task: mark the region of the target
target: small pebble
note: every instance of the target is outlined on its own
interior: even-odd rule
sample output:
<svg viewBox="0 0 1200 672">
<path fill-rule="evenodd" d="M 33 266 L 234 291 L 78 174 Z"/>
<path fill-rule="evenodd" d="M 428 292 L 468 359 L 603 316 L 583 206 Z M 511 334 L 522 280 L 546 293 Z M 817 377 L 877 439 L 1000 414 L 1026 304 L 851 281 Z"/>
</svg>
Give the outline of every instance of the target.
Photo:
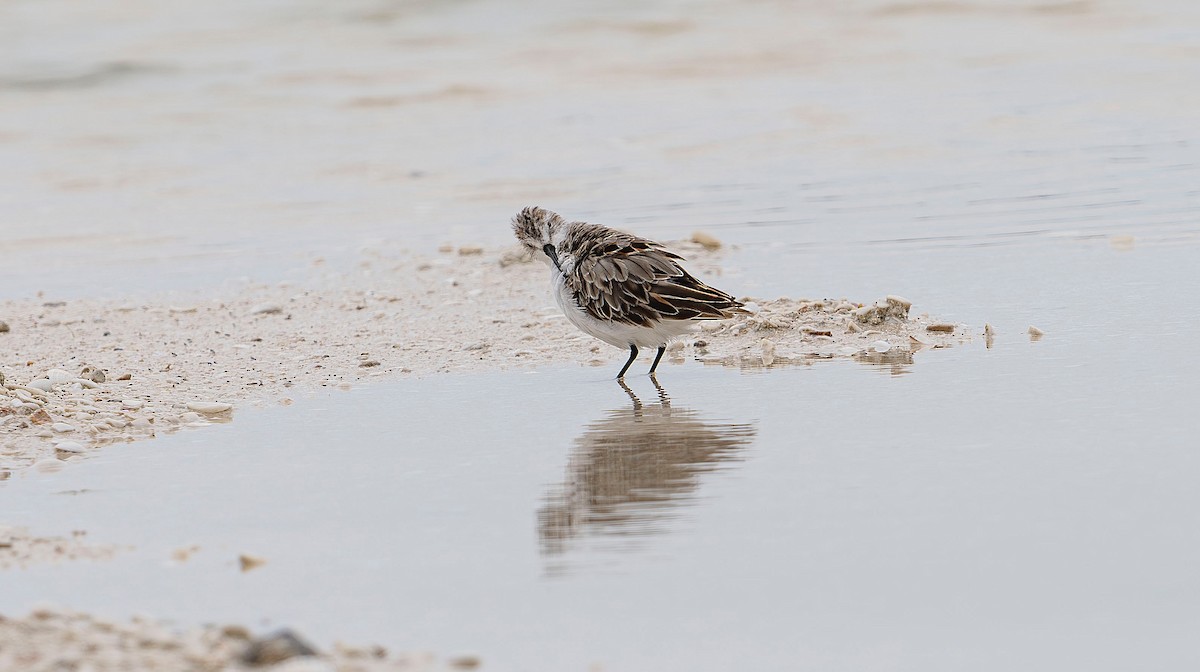
<svg viewBox="0 0 1200 672">
<path fill-rule="evenodd" d="M 263 666 L 274 665 L 293 658 L 304 656 L 315 656 L 318 652 L 314 647 L 289 630 L 282 630 L 253 641 L 242 656 L 243 662 L 253 666 Z"/>
<path fill-rule="evenodd" d="M 52 429 L 56 432 L 63 433 L 72 432 L 76 430 L 74 426 L 66 423 L 60 422 L 56 422 L 51 425 L 51 429 Z"/>
<path fill-rule="evenodd" d="M 1031 341 L 1037 341 L 1041 339 L 1045 334 L 1045 332 L 1037 327 L 1032 325 L 1028 327 L 1028 332 Z"/>
<path fill-rule="evenodd" d="M 993 328 L 990 324 L 985 323 L 984 333 L 985 341 L 985 347 L 989 349 L 993 346 L 994 340 L 995 332 Z"/>
<path fill-rule="evenodd" d="M 940 333 L 953 333 L 955 330 L 955 325 L 951 324 L 939 323 L 926 326 L 926 331 Z"/>
<path fill-rule="evenodd" d="M 102 370 L 89 366 L 82 369 L 80 376 L 81 379 L 87 380 L 96 383 L 104 383 L 106 380 L 106 375 Z"/>
<path fill-rule="evenodd" d="M 0 333 L 7 333 L 11 330 L 7 322 L 0 320 Z"/>
<path fill-rule="evenodd" d="M 42 391 L 49 392 L 52 390 L 52 384 L 50 380 L 46 378 L 40 378 L 31 381 L 28 386 Z"/>
<path fill-rule="evenodd" d="M 484 251 L 482 247 L 478 246 L 463 246 L 458 248 L 458 256 L 464 256 L 481 255 Z"/>
<path fill-rule="evenodd" d="M 269 303 L 267 304 L 262 304 L 253 308 L 251 311 L 252 314 L 277 314 L 283 312 L 283 307 L 277 304 Z"/>
<path fill-rule="evenodd" d="M 125 399 L 121 402 L 123 408 L 132 410 L 136 410 L 141 408 L 144 406 L 145 402 L 139 399 Z"/>
</svg>

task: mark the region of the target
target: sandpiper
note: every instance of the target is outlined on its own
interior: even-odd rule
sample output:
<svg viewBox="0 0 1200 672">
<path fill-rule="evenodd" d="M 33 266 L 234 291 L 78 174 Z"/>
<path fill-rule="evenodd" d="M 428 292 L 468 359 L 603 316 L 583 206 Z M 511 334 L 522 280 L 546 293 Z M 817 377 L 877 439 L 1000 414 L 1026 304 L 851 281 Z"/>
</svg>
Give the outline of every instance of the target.
<svg viewBox="0 0 1200 672">
<path fill-rule="evenodd" d="M 523 209 L 512 220 L 513 232 L 524 247 L 552 267 L 551 280 L 557 303 L 571 323 L 586 333 L 616 347 L 629 349 L 630 356 L 616 378 L 622 379 L 642 347 L 657 347 L 657 353 L 649 372 L 653 375 L 669 341 L 691 330 L 696 320 L 726 319 L 741 311 L 742 304 L 727 293 L 711 287 L 691 275 L 678 263 L 683 258 L 667 250 L 659 243 L 601 225 L 567 221 L 558 214 L 532 205 Z"/>
</svg>

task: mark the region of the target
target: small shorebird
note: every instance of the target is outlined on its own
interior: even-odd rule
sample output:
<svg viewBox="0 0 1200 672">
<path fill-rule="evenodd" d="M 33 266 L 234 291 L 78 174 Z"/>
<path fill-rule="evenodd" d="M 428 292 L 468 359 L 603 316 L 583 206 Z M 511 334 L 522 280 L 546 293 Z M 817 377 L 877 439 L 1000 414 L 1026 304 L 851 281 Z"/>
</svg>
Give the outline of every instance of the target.
<svg viewBox="0 0 1200 672">
<path fill-rule="evenodd" d="M 683 258 L 666 250 L 658 243 L 603 226 L 581 222 L 568 222 L 556 213 L 537 207 L 526 207 L 512 219 L 514 234 L 525 248 L 552 267 L 551 279 L 557 303 L 571 323 L 586 333 L 616 347 L 629 349 L 630 355 L 616 379 L 621 379 L 637 356 L 640 347 L 657 347 L 657 354 L 648 373 L 653 375 L 669 341 L 691 330 L 695 320 L 726 319 L 741 311 L 742 304 L 726 293 L 710 287 L 690 274 L 676 262 Z"/>
</svg>

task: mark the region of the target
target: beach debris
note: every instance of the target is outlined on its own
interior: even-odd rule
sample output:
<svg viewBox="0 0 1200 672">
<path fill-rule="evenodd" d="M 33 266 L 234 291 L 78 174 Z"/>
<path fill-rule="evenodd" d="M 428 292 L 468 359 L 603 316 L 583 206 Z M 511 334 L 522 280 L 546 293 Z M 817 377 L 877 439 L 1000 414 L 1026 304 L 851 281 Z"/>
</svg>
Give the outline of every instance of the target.
<svg viewBox="0 0 1200 672">
<path fill-rule="evenodd" d="M 274 665 L 293 658 L 318 655 L 318 651 L 311 645 L 291 630 L 284 629 L 251 641 L 242 657 L 244 663 L 254 666 L 263 666 Z"/>
<path fill-rule="evenodd" d="M 337 643 L 324 653 L 290 628 L 256 638 L 247 627 L 235 624 L 212 624 L 189 628 L 152 618 L 136 617 L 128 621 L 110 621 L 83 612 L 42 606 L 23 616 L 7 613 L 0 619 L 0 668 L 33 672 L 74 669 L 107 672 L 122 670 L 196 670 L 233 672 L 257 669 L 279 672 L 346 672 L 442 670 L 454 667 L 434 666 L 432 654 L 389 655 L 387 650 L 377 645 L 353 646 Z M 8 547 L 0 546 L 0 564 L 25 545 L 28 536 L 18 532 Z M 18 562 L 11 562 L 10 566 L 24 566 Z"/>
<path fill-rule="evenodd" d="M 245 572 L 251 571 L 266 564 L 267 560 L 261 557 L 248 554 L 239 554 L 238 560 L 240 571 Z"/>
<path fill-rule="evenodd" d="M 0 525 L 0 571 L 15 567 L 27 567 L 33 564 L 48 564 L 79 560 L 102 560 L 111 558 L 122 547 L 90 545 L 85 542 L 86 532 L 77 530 L 68 536 L 56 537 L 44 537 L 34 536 L 25 528 Z M 2 664 L 6 659 L 2 654 L 8 652 L 4 647 L 4 642 L 0 642 L 0 670 L 16 669 L 7 667 Z"/>
<path fill-rule="evenodd" d="M 273 303 L 266 303 L 255 306 L 251 311 L 251 314 L 278 314 L 283 312 L 283 308 L 281 305 Z"/>
<path fill-rule="evenodd" d="M 937 333 L 953 333 L 956 329 L 955 325 L 946 323 L 936 323 L 926 326 L 926 331 Z"/>
<path fill-rule="evenodd" d="M 775 357 L 776 345 L 772 340 L 765 338 L 760 340 L 761 356 L 761 362 L 764 367 L 769 367 L 774 363 Z"/>
<path fill-rule="evenodd" d="M 993 346 L 994 342 L 995 332 L 993 328 L 990 324 L 985 323 L 984 332 L 985 343 L 985 347 L 989 349 Z"/>
<path fill-rule="evenodd" d="M 1045 332 L 1036 326 L 1030 325 L 1028 329 L 1028 333 L 1031 341 L 1035 342 L 1040 340 L 1045 334 Z"/>
<path fill-rule="evenodd" d="M 702 231 L 694 231 L 690 240 L 694 243 L 699 244 L 707 250 L 712 251 L 719 249 L 722 245 L 721 241 L 710 234 Z"/>
<path fill-rule="evenodd" d="M 64 453 L 73 454 L 84 453 L 85 447 L 81 444 L 74 441 L 61 441 L 56 443 L 55 444 L 55 450 Z"/>
<path fill-rule="evenodd" d="M 890 295 L 868 306 L 864 306 L 853 311 L 853 315 L 858 322 L 865 325 L 882 325 L 890 319 L 903 321 L 907 319 L 909 310 L 911 306 L 911 302 L 899 296 Z"/>
<path fill-rule="evenodd" d="M 8 323 L 0 319 L 0 333 L 8 333 L 10 330 Z"/>
<path fill-rule="evenodd" d="M 101 369 L 90 366 L 85 366 L 81 371 L 79 378 L 96 383 L 102 383 L 106 382 L 106 375 Z"/>
<path fill-rule="evenodd" d="M 51 369 L 46 375 L 46 380 L 47 378 L 52 386 L 59 386 L 74 381 L 77 377 L 61 369 Z"/>
<path fill-rule="evenodd" d="M 217 402 L 202 402 L 190 402 L 185 405 L 189 410 L 208 415 L 224 413 L 229 411 L 233 408 L 232 404 Z"/>
<path fill-rule="evenodd" d="M 457 253 L 460 256 L 467 256 L 482 255 L 484 251 L 483 247 L 471 245 L 469 246 L 462 246 L 458 248 Z"/>
<path fill-rule="evenodd" d="M 1112 235 L 1109 239 L 1110 246 L 1114 249 L 1120 251 L 1128 251 L 1134 249 L 1136 242 L 1135 236 L 1129 235 Z"/>
<path fill-rule="evenodd" d="M 171 557 L 175 562 L 182 563 L 187 562 L 191 557 L 193 555 L 201 550 L 201 548 L 198 544 L 185 547 L 177 548 L 171 552 Z M 249 639 L 249 635 L 247 631 L 247 636 L 242 639 Z"/>
</svg>

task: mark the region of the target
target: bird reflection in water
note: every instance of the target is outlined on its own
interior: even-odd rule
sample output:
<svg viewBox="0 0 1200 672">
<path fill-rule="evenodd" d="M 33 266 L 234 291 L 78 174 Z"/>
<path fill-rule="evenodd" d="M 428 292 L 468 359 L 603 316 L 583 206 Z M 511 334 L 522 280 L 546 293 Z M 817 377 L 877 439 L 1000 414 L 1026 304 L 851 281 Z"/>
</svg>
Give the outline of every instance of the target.
<svg viewBox="0 0 1200 672">
<path fill-rule="evenodd" d="M 623 381 L 617 381 L 632 401 L 632 406 L 606 412 L 605 417 L 589 425 L 576 441 L 568 460 L 565 480 L 551 489 L 538 513 L 538 530 L 542 555 L 552 559 L 590 541 L 611 542 L 623 549 L 632 541 L 663 532 L 674 511 L 692 499 L 704 473 L 714 471 L 740 460 L 740 454 L 757 433 L 752 425 L 708 421 L 690 409 L 673 407 L 667 394 L 655 378 L 650 378 L 658 393 L 658 403 L 645 405 Z"/>
</svg>

